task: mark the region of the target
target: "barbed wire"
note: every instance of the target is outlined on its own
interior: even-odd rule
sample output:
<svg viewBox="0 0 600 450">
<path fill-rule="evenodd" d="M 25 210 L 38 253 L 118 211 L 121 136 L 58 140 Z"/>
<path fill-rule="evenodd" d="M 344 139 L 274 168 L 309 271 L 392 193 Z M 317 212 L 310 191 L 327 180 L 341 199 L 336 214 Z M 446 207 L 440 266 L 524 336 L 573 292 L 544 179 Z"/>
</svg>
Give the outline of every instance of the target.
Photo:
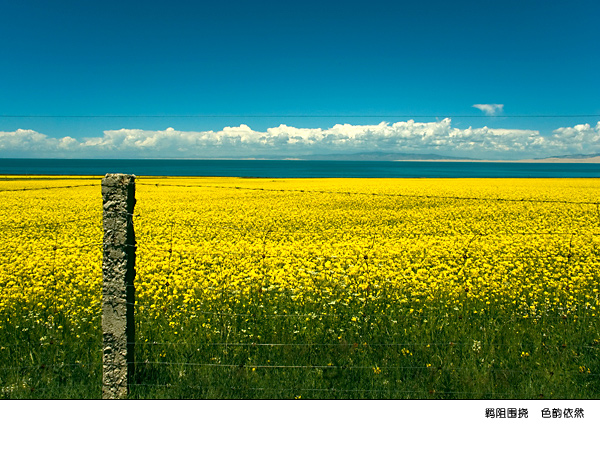
<svg viewBox="0 0 600 450">
<path fill-rule="evenodd" d="M 400 258 L 409 256 L 428 257 L 447 257 L 451 258 L 457 255 L 461 257 L 467 254 L 474 256 L 483 252 L 487 255 L 496 255 L 508 254 L 516 249 L 508 247 L 509 244 L 516 245 L 521 242 L 503 242 L 506 248 L 489 250 L 477 247 L 467 252 L 464 248 L 464 242 L 454 240 L 455 247 L 450 248 L 446 253 L 429 253 L 423 248 L 406 249 L 400 246 L 407 243 L 409 239 L 419 240 L 419 238 L 401 238 L 397 240 L 382 239 L 377 250 L 360 246 L 337 247 L 338 252 L 325 252 L 311 247 L 300 253 L 297 248 L 291 249 L 284 248 L 264 250 L 256 248 L 256 241 L 248 240 L 243 242 L 250 248 L 238 250 L 218 250 L 219 243 L 215 244 L 206 241 L 211 245 L 204 249 L 186 241 L 175 243 L 171 249 L 171 243 L 150 244 L 140 243 L 135 248 L 153 253 L 169 255 L 176 254 L 187 256 L 201 255 L 213 257 L 227 257 L 237 255 L 262 258 L 295 257 L 304 257 L 321 259 L 360 258 Z M 555 245 L 550 249 L 556 251 L 563 248 L 571 251 L 564 256 L 569 255 L 574 256 L 573 245 L 566 241 L 555 240 L 550 242 Z M 534 254 L 519 255 L 515 254 L 510 257 L 541 257 L 545 255 L 535 254 L 539 249 L 532 247 L 517 248 L 518 251 L 527 251 Z M 591 241 L 577 246 L 590 250 L 585 253 L 579 253 L 582 257 L 594 252 L 594 247 L 589 247 Z M 561 257 L 564 253 L 550 253 L 548 257 Z M 280 244 L 278 240 L 271 240 L 271 244 Z M 600 236 L 595 233 L 586 236 Z M 326 250 L 336 250 L 335 247 Z M 459 236 L 446 236 L 450 238 Z M 469 235 L 460 235 L 464 237 Z"/>
<path fill-rule="evenodd" d="M 48 349 L 67 348 L 71 345 L 76 345 L 75 343 L 64 341 L 57 337 L 53 337 L 46 341 L 46 340 L 37 342 L 24 340 L 20 342 L 12 344 L 4 343 L 0 344 L 0 351 L 13 348 L 24 348 L 37 350 L 44 349 Z M 86 342 L 95 341 L 99 342 L 98 338 L 88 338 Z M 90 322 L 99 321 L 102 319 L 98 317 L 90 320 Z M 47 330 L 48 326 L 43 324 L 41 327 Z M 29 331 L 35 327 L 33 326 L 26 331 Z M 76 342 L 80 343 L 83 339 L 80 339 Z M 30 358 L 29 353 L 25 357 Z"/>
<path fill-rule="evenodd" d="M 31 259 L 36 253 L 40 253 L 45 254 L 58 251 L 59 250 L 73 250 L 95 248 L 102 249 L 104 244 L 103 242 L 95 242 L 93 243 L 89 243 L 77 245 L 55 245 L 49 244 L 43 248 L 39 248 L 35 250 L 28 248 L 28 258 Z M 18 246 L 16 246 L 11 248 L 7 247 L 0 249 L 0 254 L 4 255 L 9 254 L 13 254 Z M 17 255 L 15 260 L 18 261 L 22 258 L 22 255 Z"/>
<path fill-rule="evenodd" d="M 150 183 L 136 182 L 137 185 L 153 186 L 158 187 L 174 187 L 197 188 L 208 188 L 223 189 L 244 190 L 274 192 L 316 193 L 329 194 L 360 195 L 366 196 L 410 198 L 421 199 L 444 199 L 473 201 L 519 202 L 569 204 L 578 205 L 592 205 L 596 206 L 600 205 L 600 201 L 583 201 L 536 199 L 529 199 L 525 198 L 519 199 L 515 199 L 495 197 L 471 197 L 449 196 L 434 195 L 412 194 L 370 193 L 360 192 L 299 189 L 279 189 L 257 188 L 234 186 L 196 185 L 170 184 Z"/>
<path fill-rule="evenodd" d="M 241 313 L 217 311 L 194 310 L 194 314 L 216 316 L 220 318 L 227 317 L 239 317 L 257 319 L 263 318 L 284 319 L 311 319 L 316 320 L 322 318 L 344 318 L 351 322 L 353 316 L 362 322 L 367 319 L 375 317 L 380 318 L 386 318 L 390 320 L 407 319 L 422 321 L 471 320 L 477 318 L 487 318 L 491 320 L 502 320 L 495 316 L 491 316 L 487 310 L 466 311 L 462 310 L 449 311 L 442 314 L 432 314 L 427 309 L 417 310 L 406 306 L 406 309 L 401 311 L 395 310 L 375 314 L 371 313 L 367 314 L 352 311 L 344 313 L 330 313 L 322 312 L 300 313 L 296 312 L 292 313 Z M 586 317 L 583 313 L 589 309 L 572 308 L 566 311 L 562 308 L 549 310 L 539 311 L 534 314 L 530 313 L 525 316 L 514 316 L 511 311 L 511 321 L 538 321 L 548 317 L 559 317 L 563 320 L 570 318 L 565 314 L 576 314 L 578 318 L 582 320 Z M 151 311 L 155 309 L 148 305 L 143 305 L 138 302 L 128 302 L 123 304 L 133 305 Z M 421 300 L 428 297 L 428 293 L 416 296 L 412 296 L 411 300 Z M 589 310 L 592 320 L 596 318 L 595 310 Z M 364 293 L 356 299 L 367 298 L 368 294 Z M 524 305 L 529 306 L 528 302 L 523 302 Z"/>
<path fill-rule="evenodd" d="M 65 189 L 71 188 L 90 187 L 97 187 L 101 184 L 98 183 L 94 184 L 71 185 L 67 186 L 53 186 L 33 188 L 29 188 L 7 189 L 0 189 L 0 193 L 3 192 L 12 192 L 33 191 L 42 190 Z"/>
<path fill-rule="evenodd" d="M 471 347 L 474 345 L 473 341 L 478 342 L 482 345 L 481 349 L 490 347 L 495 348 L 517 347 L 522 348 L 522 344 L 485 344 L 480 341 L 472 340 L 472 342 L 454 342 L 450 341 L 440 342 L 427 342 L 379 343 L 369 343 L 365 342 L 359 343 L 299 343 L 265 343 L 251 342 L 247 343 L 235 342 L 145 342 L 128 342 L 129 345 L 168 346 L 175 346 L 182 345 L 190 347 L 214 346 L 235 347 L 321 347 L 347 347 L 356 349 L 360 348 L 381 347 L 412 347 L 447 346 L 451 347 L 460 346 L 466 346 Z M 600 350 L 600 346 L 588 345 L 574 345 L 570 344 L 563 347 L 561 343 L 561 349 L 574 348 L 588 348 Z M 543 346 L 543 350 L 548 350 L 556 346 Z"/>
<path fill-rule="evenodd" d="M 371 254 L 370 256 L 364 252 L 355 252 L 351 254 L 341 254 L 336 255 L 316 253 L 286 253 L 276 254 L 257 252 L 231 251 L 227 252 L 205 252 L 201 250 L 192 251 L 188 250 L 165 250 L 161 250 L 170 255 L 174 253 L 186 256 L 195 255 L 200 255 L 208 257 L 225 257 L 233 255 L 251 256 L 257 259 L 270 259 L 287 258 L 333 260 L 340 259 L 350 259 L 355 258 L 364 260 L 366 256 L 379 262 L 381 259 L 388 260 L 394 260 L 398 259 L 405 260 L 414 257 L 423 258 L 423 254 L 391 254 L 385 255 Z M 505 258 L 499 257 L 497 253 L 480 255 L 472 253 L 466 255 L 462 252 L 452 255 L 443 255 L 427 254 L 425 257 L 425 263 L 434 260 L 447 260 L 451 261 L 455 260 L 474 259 L 486 259 L 493 261 L 532 260 L 557 259 L 561 258 L 564 259 L 577 260 L 600 256 L 600 254 L 595 254 L 590 251 L 590 253 L 582 254 L 569 253 L 565 254 L 561 253 L 541 255 L 512 255 Z M 156 247 L 152 250 L 156 253 Z"/>
<path fill-rule="evenodd" d="M 399 231 L 395 233 L 390 233 L 386 230 L 379 233 L 367 232 L 362 232 L 354 230 L 344 230 L 342 234 L 347 237 L 347 235 L 364 237 L 409 239 L 424 237 L 471 237 L 475 234 L 481 237 L 516 236 L 534 236 L 538 235 L 543 236 L 600 236 L 600 232 L 586 232 L 585 230 L 573 231 L 514 231 L 484 232 L 474 233 L 471 231 L 462 233 L 458 232 L 449 233 L 433 232 Z M 327 228 L 323 229 L 315 228 L 314 231 L 308 231 L 296 229 L 273 229 L 269 231 L 269 236 L 302 235 L 321 235 L 329 233 L 339 233 L 338 229 Z M 262 230 L 251 228 L 222 226 L 219 230 L 226 231 L 240 231 L 246 234 L 255 234 Z M 193 224 L 186 222 L 175 223 L 186 228 L 207 228 L 206 224 Z M 214 234 L 208 238 L 218 237 Z M 210 230 L 215 230 L 214 225 Z M 156 246 L 156 244 L 147 244 L 152 245 Z"/>
<path fill-rule="evenodd" d="M 0 225 L 0 230 L 15 231 L 22 231 L 34 228 L 38 229 L 43 226 L 44 227 L 43 231 L 47 231 L 47 228 L 51 228 L 56 229 L 63 226 L 67 224 L 80 223 L 93 223 L 97 225 L 101 226 L 102 218 L 83 218 L 77 219 L 69 220 L 61 222 L 45 222 L 25 223 L 17 225 L 8 224 L 4 225 Z"/>
<path fill-rule="evenodd" d="M 501 118 L 571 118 L 600 117 L 600 114 L 594 113 L 589 114 L 532 114 L 510 115 L 499 115 L 489 116 L 473 114 L 435 114 L 423 115 L 419 114 L 415 115 L 399 114 L 164 114 L 110 115 L 86 114 L 88 115 L 51 115 L 19 114 L 0 114 L 0 118 L 404 118 L 408 119 L 415 118 L 476 118 L 480 119 Z"/>
<path fill-rule="evenodd" d="M 308 347 L 351 348 L 355 350 L 385 347 L 458 347 L 471 347 L 476 343 L 481 344 L 481 350 L 485 348 L 525 348 L 521 343 L 515 344 L 488 343 L 473 339 L 469 342 L 456 342 L 452 341 L 434 342 L 423 341 L 419 342 L 396 342 L 392 343 L 348 342 L 323 343 L 319 342 L 279 342 L 275 343 L 251 342 L 153 342 L 129 341 L 126 345 L 143 346 L 184 346 L 192 348 L 209 347 L 267 347 L 271 348 L 284 347 Z M 100 366 L 104 363 L 79 362 L 75 363 L 59 363 L 53 362 L 19 367 L 5 366 L 0 369 L 15 368 L 19 369 L 36 368 L 47 368 L 82 365 L 89 366 L 96 365 Z M 561 350 L 574 349 L 587 349 L 600 350 L 600 345 L 578 344 L 554 344 L 549 346 L 543 345 L 537 349 L 546 351 L 557 349 Z M 2 344 L 2 349 L 19 348 L 32 348 L 39 349 L 45 347 L 40 343 L 33 343 L 26 345 L 20 344 Z M 62 343 L 55 343 L 48 346 L 62 346 Z M 442 317 L 449 319 L 453 317 Z"/>
<path fill-rule="evenodd" d="M 68 367 L 74 367 L 78 366 L 85 367 L 100 367 L 104 364 L 100 363 L 63 363 L 57 364 L 54 362 L 46 364 L 47 363 L 42 363 L 33 365 L 23 366 L 4 366 L 0 367 L 0 370 L 26 370 L 35 369 L 37 370 L 52 369 Z"/>
<path fill-rule="evenodd" d="M 293 318 L 298 319 L 304 319 L 309 318 L 316 319 L 324 317 L 341 317 L 346 318 L 350 321 L 351 317 L 354 313 L 339 314 L 331 313 L 310 313 L 306 314 L 292 313 L 277 314 L 237 313 L 218 312 L 197 310 L 196 309 L 195 314 L 218 316 L 219 317 L 243 317 L 256 319 L 265 317 L 276 319 L 278 318 L 285 319 Z M 406 311 L 398 312 L 394 312 L 394 315 L 390 314 L 369 314 L 370 317 L 373 316 L 381 318 L 388 318 L 394 321 L 400 317 L 405 319 L 428 320 L 465 320 L 468 318 L 472 319 L 476 317 L 487 317 L 490 315 L 485 310 L 469 315 L 464 313 L 454 315 L 432 315 L 423 313 L 413 314 Z M 526 317 L 520 316 L 511 318 L 514 321 L 518 320 L 523 321 L 540 321 L 543 317 L 538 312 L 534 315 L 530 314 Z M 137 303 L 127 302 L 122 304 L 141 306 Z M 427 297 L 427 295 L 421 295 L 413 298 L 421 299 Z M 578 318 L 582 318 L 580 310 L 577 310 Z M 564 311 L 556 314 L 564 317 Z M 592 318 L 596 317 L 593 312 L 592 313 Z M 363 296 L 368 298 L 368 295 Z"/>
<path fill-rule="evenodd" d="M 277 365 L 237 364 L 203 363 L 177 362 L 161 361 L 138 361 L 134 362 L 128 362 L 129 365 L 151 365 L 184 366 L 189 368 L 216 367 L 229 369 L 233 368 L 238 369 L 300 369 L 323 370 L 379 370 L 383 371 L 392 370 L 422 370 L 434 372 L 448 371 L 455 372 L 468 372 L 477 369 L 484 369 L 488 372 L 497 373 L 547 373 L 551 372 L 555 374 L 559 373 L 580 374 L 592 377 L 600 377 L 600 374 L 576 370 L 569 370 L 557 372 L 540 369 L 526 369 L 521 370 L 478 367 L 473 368 L 448 366 L 379 366 L 369 365 L 365 366 L 347 365 Z"/>
<path fill-rule="evenodd" d="M 102 386 L 99 384 L 81 383 L 70 385 L 65 385 L 55 384 L 51 386 L 44 387 L 22 386 L 15 386 L 7 385 L 9 386 L 0 387 L 0 396 L 4 396 L 6 398 L 11 398 L 11 394 L 21 394 L 27 392 L 32 394 L 37 393 L 43 393 L 48 392 L 55 393 L 58 391 L 68 391 L 72 394 L 74 389 L 82 388 L 86 388 L 93 392 L 94 391 L 98 391 L 97 397 L 91 397 L 94 398 L 99 398 L 101 395 L 101 390 Z M 51 400 L 58 400 L 61 398 L 52 396 Z M 69 399 L 69 396 L 65 397 Z M 81 397 L 77 397 L 79 400 Z"/>
<path fill-rule="evenodd" d="M 297 392 L 307 392 L 350 393 L 350 392 L 397 394 L 419 394 L 431 396 L 434 395 L 465 395 L 488 396 L 510 396 L 515 394 L 503 393 L 483 393 L 471 391 L 438 391 L 434 389 L 425 391 L 407 390 L 383 389 L 354 389 L 332 388 L 313 388 L 295 387 L 273 388 L 263 388 L 251 387 L 239 388 L 231 385 L 228 390 L 233 391 L 243 391 L 280 392 L 288 391 Z M 206 390 L 206 386 L 174 384 L 134 383 L 129 386 L 136 387 L 145 387 L 168 388 L 187 389 Z"/>
<path fill-rule="evenodd" d="M 103 242 L 91 242 L 93 243 L 82 244 L 74 246 L 70 245 L 62 246 L 57 246 L 56 249 L 59 250 L 64 249 L 69 250 L 86 248 L 95 247 L 102 248 L 104 244 Z"/>
<path fill-rule="evenodd" d="M 283 249 L 276 252 L 251 248 L 244 250 L 214 250 L 219 247 L 219 243 L 213 243 L 211 238 L 207 237 L 205 241 L 210 244 L 209 248 L 203 249 L 189 242 L 192 239 L 186 239 L 179 242 L 171 241 L 163 243 L 151 243 L 139 242 L 136 247 L 143 250 L 168 254 L 193 255 L 203 255 L 212 257 L 237 255 L 254 256 L 262 258 L 287 256 L 294 257 L 311 257 L 335 259 L 353 257 L 363 257 L 368 254 L 374 257 L 381 255 L 387 258 L 398 257 L 405 257 L 409 255 L 422 256 L 422 249 L 410 251 L 406 249 L 400 254 L 397 247 L 393 253 L 388 253 L 363 247 L 344 246 L 338 245 L 339 253 L 327 253 L 313 249 L 309 249 L 299 254 L 296 249 L 292 250 Z M 373 238 L 379 245 L 384 244 L 384 248 L 404 245 L 409 241 L 414 240 L 418 241 L 422 236 L 374 236 L 364 235 Z M 563 237 L 572 236 L 569 242 L 562 240 L 556 240 L 551 243 L 562 247 L 568 247 L 569 255 L 574 256 L 573 250 L 573 238 L 587 238 L 600 236 L 600 233 L 578 234 L 560 234 L 539 234 L 539 236 L 557 236 Z M 465 254 L 465 250 L 458 238 L 465 238 L 473 235 L 466 234 L 446 235 L 437 235 L 433 234 L 429 237 L 439 237 L 445 239 L 453 239 L 457 247 L 449 250 L 454 254 L 459 251 L 461 256 Z M 486 238 L 490 237 L 496 240 L 503 237 L 517 236 L 524 237 L 538 236 L 537 234 L 533 233 L 528 235 L 510 234 L 498 235 L 490 234 L 482 236 Z M 286 237 L 285 231 L 280 234 L 272 237 L 268 242 L 273 243 L 279 243 L 278 237 Z M 426 256 L 437 257 L 444 257 L 444 254 L 430 254 Z M 550 257 L 558 257 L 564 255 L 561 253 L 552 253 Z M 244 240 L 248 245 L 252 245 L 257 240 Z M 521 255 L 521 257 L 537 257 L 543 255 Z M 511 248 L 506 248 L 501 253 L 510 253 Z M 521 241 L 513 241 L 509 244 L 519 244 Z M 527 248 L 527 250 L 535 251 L 535 248 Z M 589 253 L 593 253 L 594 248 L 590 248 Z M 502 244 L 509 245 L 506 239 Z M 454 255 L 445 254 L 450 258 Z M 589 254 L 584 252 L 583 257 Z M 581 242 L 576 246 L 581 247 Z M 488 242 L 484 238 L 482 242 Z M 517 259 L 520 255 L 514 255 Z"/>
<path fill-rule="evenodd" d="M 0 225 L 0 230 L 11 231 L 24 231 L 33 228 L 39 230 L 41 226 L 43 231 L 48 231 L 49 227 L 52 231 L 56 231 L 68 224 L 81 223 L 102 223 L 102 215 L 93 215 L 91 216 L 76 217 L 59 221 L 41 221 L 37 220 L 29 222 L 22 222 L 18 224 L 8 222 Z"/>
</svg>

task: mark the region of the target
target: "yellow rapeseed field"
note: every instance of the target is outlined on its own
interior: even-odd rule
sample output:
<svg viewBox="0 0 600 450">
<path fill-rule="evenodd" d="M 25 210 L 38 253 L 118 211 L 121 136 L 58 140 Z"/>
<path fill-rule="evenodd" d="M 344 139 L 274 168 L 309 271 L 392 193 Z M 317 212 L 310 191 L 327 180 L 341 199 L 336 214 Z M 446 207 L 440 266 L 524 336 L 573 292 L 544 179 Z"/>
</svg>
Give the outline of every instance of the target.
<svg viewBox="0 0 600 450">
<path fill-rule="evenodd" d="M 148 300 L 144 306 L 158 316 L 165 303 L 180 302 L 172 322 L 177 325 L 197 309 L 219 305 L 222 298 L 245 300 L 252 291 L 263 292 L 290 297 L 289 309 L 301 310 L 307 302 L 322 311 L 336 312 L 336 304 L 354 298 L 377 305 L 377 312 L 401 304 L 410 305 L 414 313 L 424 306 L 445 309 L 463 308 L 467 302 L 477 314 L 491 308 L 517 308 L 523 316 L 535 316 L 548 310 L 573 315 L 580 308 L 597 308 L 599 221 L 597 205 L 600 183 L 596 180 L 362 180 L 351 179 L 300 180 L 179 179 L 159 181 L 159 187 L 140 179 L 136 226 L 139 244 L 138 298 Z"/>
<path fill-rule="evenodd" d="M 139 396 L 156 395 L 143 390 L 151 381 L 162 387 L 192 379 L 202 397 L 224 397 L 225 387 L 246 386 L 240 396 L 285 397 L 346 391 L 351 398 L 414 397 L 483 397 L 503 389 L 510 396 L 537 396 L 542 387 L 522 388 L 534 378 L 552 380 L 559 371 L 567 393 L 554 387 L 543 395 L 590 396 L 600 394 L 597 380 L 599 329 L 597 322 L 599 309 L 600 179 L 275 179 L 138 177 L 136 184 L 135 232 L 137 241 L 136 326 Z M 9 368 L 0 373 L 4 396 L 37 390 L 41 382 L 72 383 L 74 377 L 67 366 L 84 371 L 77 376 L 96 380 L 100 372 L 100 308 L 102 285 L 102 203 L 99 177 L 8 177 L 0 181 L 0 358 L 3 366 L 60 366 L 61 376 L 50 370 L 24 374 Z M 208 387 L 219 365 L 231 370 L 212 391 Z M 173 366 L 195 360 L 198 372 Z M 268 392 L 282 376 L 287 385 Z M 335 378 L 319 367 L 340 369 Z M 183 390 L 175 396 L 194 396 L 193 391 Z M 523 372 L 544 370 L 543 374 L 523 376 Z M 520 371 L 520 378 L 507 378 L 510 371 Z M 568 372 L 587 379 L 565 378 Z M 430 386 L 419 394 L 424 379 Z M 573 347 L 567 358 L 561 349 Z M 240 380 L 239 367 L 248 373 Z M 542 362 L 554 357 L 551 367 Z"/>
</svg>

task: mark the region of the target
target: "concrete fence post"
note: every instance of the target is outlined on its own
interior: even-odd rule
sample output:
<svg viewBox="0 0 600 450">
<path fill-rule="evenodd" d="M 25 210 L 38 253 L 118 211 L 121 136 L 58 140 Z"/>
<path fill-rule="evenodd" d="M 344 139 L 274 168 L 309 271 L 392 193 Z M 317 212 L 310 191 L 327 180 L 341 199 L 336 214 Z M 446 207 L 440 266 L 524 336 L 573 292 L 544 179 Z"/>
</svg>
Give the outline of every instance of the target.
<svg viewBox="0 0 600 450">
<path fill-rule="evenodd" d="M 103 213 L 104 236 L 103 241 L 103 290 L 102 313 L 103 348 L 103 374 L 102 399 L 126 398 L 134 371 L 134 348 L 135 330 L 134 313 L 135 291 L 134 285 L 135 271 L 135 256 L 136 244 L 133 225 L 133 212 L 135 204 L 135 176 L 123 174 L 106 174 L 102 181 Z"/>
</svg>

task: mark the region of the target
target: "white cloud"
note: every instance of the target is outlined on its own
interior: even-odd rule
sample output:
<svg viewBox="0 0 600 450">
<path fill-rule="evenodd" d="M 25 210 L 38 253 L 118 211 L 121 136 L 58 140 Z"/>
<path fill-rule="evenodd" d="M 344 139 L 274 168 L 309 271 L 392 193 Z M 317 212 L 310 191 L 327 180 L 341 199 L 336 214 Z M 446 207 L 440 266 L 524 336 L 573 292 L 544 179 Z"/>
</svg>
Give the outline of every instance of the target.
<svg viewBox="0 0 600 450">
<path fill-rule="evenodd" d="M 499 114 L 503 112 L 504 105 L 502 104 L 474 104 L 472 106 L 480 110 L 489 116 L 493 116 Z"/>
<path fill-rule="evenodd" d="M 569 149 L 569 153 L 576 154 L 584 154 L 600 151 L 600 122 L 598 122 L 594 128 L 588 124 L 582 124 L 571 127 L 565 127 L 554 130 L 549 141 L 556 149 L 557 152 L 560 149 Z"/>
<path fill-rule="evenodd" d="M 32 130 L 18 130 L 10 132 L 0 132 L 0 157 L 147 158 L 168 157 L 242 158 L 247 157 L 306 158 L 312 155 L 366 153 L 370 152 L 432 154 L 444 156 L 503 159 L 513 159 L 600 152 L 600 122 L 595 126 L 584 124 L 557 129 L 549 136 L 541 136 L 537 130 L 488 128 L 453 128 L 450 118 L 435 122 L 420 122 L 410 121 L 372 125 L 338 124 L 328 129 L 314 128 L 297 128 L 283 124 L 263 131 L 256 131 L 244 124 L 234 127 L 226 127 L 219 131 L 179 131 L 172 128 L 158 131 L 135 129 L 107 130 L 102 136 L 77 140 L 67 136 L 60 139 L 52 138 Z"/>
<path fill-rule="evenodd" d="M 16 131 L 10 132 L 0 132 L 0 157 L 26 158 L 27 157 L 42 157 L 46 156 L 53 157 L 66 157 L 71 156 L 72 152 L 80 146 L 80 143 L 71 137 L 65 137 L 61 139 L 50 138 L 43 134 L 32 130 L 17 129 Z"/>
</svg>

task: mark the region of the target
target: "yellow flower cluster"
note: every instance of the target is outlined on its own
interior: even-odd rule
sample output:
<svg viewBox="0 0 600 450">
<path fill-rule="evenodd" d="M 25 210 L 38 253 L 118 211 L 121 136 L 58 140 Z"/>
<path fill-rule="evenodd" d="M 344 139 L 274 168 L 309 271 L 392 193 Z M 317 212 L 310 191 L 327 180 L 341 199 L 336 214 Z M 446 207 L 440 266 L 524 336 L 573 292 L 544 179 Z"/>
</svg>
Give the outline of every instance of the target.
<svg viewBox="0 0 600 450">
<path fill-rule="evenodd" d="M 135 220 L 138 243 L 138 273 L 136 282 L 140 309 L 157 318 L 168 314 L 168 326 L 176 331 L 190 319 L 208 311 L 256 314 L 256 306 L 273 315 L 307 313 L 338 314 L 350 305 L 368 304 L 370 314 L 384 314 L 403 306 L 405 314 L 422 314 L 425 309 L 446 313 L 483 314 L 500 311 L 526 319 L 538 320 L 544 313 L 559 314 L 575 321 L 579 310 L 590 310 L 594 316 L 598 303 L 598 251 L 600 223 L 597 204 L 600 185 L 598 180 L 481 180 L 257 179 L 138 179 L 138 203 Z M 345 327 L 361 328 L 373 318 L 360 316 L 360 306 L 333 333 L 340 337 Z M 209 314 L 205 326 L 211 328 Z"/>
<path fill-rule="evenodd" d="M 102 202 L 100 190 L 100 179 L 23 177 L 11 177 L 0 181 L 0 331 L 4 328 L 19 333 L 4 339 L 26 342 L 34 338 L 41 346 L 55 344 L 51 336 L 68 331 L 75 339 L 91 337 L 97 334 L 102 284 Z M 33 333 L 33 328 L 37 328 L 38 333 Z"/>
<path fill-rule="evenodd" d="M 304 314 L 306 321 L 292 324 L 294 334 L 305 333 L 309 322 L 327 317 L 341 317 L 338 323 L 329 322 L 324 332 L 340 340 L 351 330 L 360 334 L 374 323 L 375 317 L 393 312 L 416 316 L 434 310 L 442 317 L 493 314 L 536 320 L 549 313 L 574 321 L 583 310 L 595 317 L 598 306 L 600 219 L 598 208 L 600 181 L 595 179 L 559 180 L 312 179 L 142 178 L 137 179 L 137 203 L 134 220 L 138 247 L 136 287 L 138 320 L 147 324 L 144 338 L 152 338 L 152 324 L 159 320 L 167 333 L 180 334 L 191 321 L 200 322 L 207 335 L 224 333 L 217 314 L 258 315 L 273 318 Z M 100 178 L 14 178 L 2 180 L 0 195 L 0 328 L 11 322 L 24 329 L 34 324 L 51 329 L 65 326 L 76 336 L 94 332 L 89 323 L 98 325 L 101 284 L 102 232 Z M 261 340 L 261 327 L 242 324 L 238 328 L 252 340 Z M 40 189 L 75 185 L 79 188 Z"/>
</svg>

